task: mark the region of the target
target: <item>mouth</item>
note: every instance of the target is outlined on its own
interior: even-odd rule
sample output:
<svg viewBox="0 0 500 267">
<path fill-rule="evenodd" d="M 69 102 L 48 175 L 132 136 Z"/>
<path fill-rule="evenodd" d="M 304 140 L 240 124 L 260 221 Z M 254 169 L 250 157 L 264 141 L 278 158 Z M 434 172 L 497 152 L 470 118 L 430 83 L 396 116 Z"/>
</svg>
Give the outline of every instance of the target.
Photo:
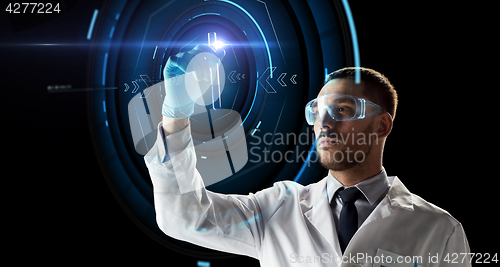
<svg viewBox="0 0 500 267">
<path fill-rule="evenodd" d="M 324 138 L 320 138 L 318 141 L 319 144 L 317 145 L 320 147 L 328 147 L 335 146 L 340 144 L 337 139 L 326 137 L 322 137 Z"/>
</svg>

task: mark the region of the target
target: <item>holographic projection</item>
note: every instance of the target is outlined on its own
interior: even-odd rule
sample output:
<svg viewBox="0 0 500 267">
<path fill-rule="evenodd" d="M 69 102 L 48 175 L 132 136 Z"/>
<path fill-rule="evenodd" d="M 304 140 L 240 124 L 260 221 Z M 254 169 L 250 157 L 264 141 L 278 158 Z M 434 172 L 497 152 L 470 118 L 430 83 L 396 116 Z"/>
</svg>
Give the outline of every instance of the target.
<svg viewBox="0 0 500 267">
<path fill-rule="evenodd" d="M 186 76 L 164 77 L 164 69 L 168 59 L 176 54 L 189 51 L 201 44 L 225 51 L 225 55 L 212 74 L 209 88 L 204 93 L 203 101 L 196 103 L 191 122 L 193 141 L 197 148 L 197 166 L 209 189 L 215 192 L 245 194 L 266 188 L 278 180 L 294 180 L 300 183 L 311 183 L 322 177 L 325 170 L 316 163 L 308 163 L 308 156 L 314 141 L 313 134 L 304 117 L 304 107 L 320 90 L 326 73 L 345 66 L 359 65 L 355 30 L 347 1 L 197 0 L 167 1 L 108 1 L 88 18 L 89 27 L 86 38 L 92 46 L 88 77 L 88 88 L 111 88 L 88 91 L 94 136 L 108 174 L 108 181 L 131 218 L 149 235 L 168 248 L 199 260 L 198 266 L 210 266 L 210 259 L 233 258 L 237 256 L 209 250 L 175 240 L 163 234 L 156 225 L 151 182 L 143 158 L 156 139 L 157 127 L 161 119 L 161 106 L 165 95 L 164 82 L 179 85 L 187 82 Z M 278 152 L 298 160 L 264 161 L 256 160 L 256 153 Z M 308 142 L 275 142 L 275 138 L 291 133 L 307 135 Z M 259 138 L 267 142 L 254 142 Z"/>
</svg>

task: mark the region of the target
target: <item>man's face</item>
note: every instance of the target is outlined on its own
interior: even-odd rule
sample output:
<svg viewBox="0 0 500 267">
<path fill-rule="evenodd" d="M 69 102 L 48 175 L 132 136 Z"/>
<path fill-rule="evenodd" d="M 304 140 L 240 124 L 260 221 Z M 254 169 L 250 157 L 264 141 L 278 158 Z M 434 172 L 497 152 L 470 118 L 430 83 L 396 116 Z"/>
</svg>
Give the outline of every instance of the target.
<svg viewBox="0 0 500 267">
<path fill-rule="evenodd" d="M 349 169 L 359 164 L 363 164 L 371 152 L 372 148 L 378 141 L 376 134 L 374 132 L 374 124 L 375 116 L 359 120 L 343 121 L 334 121 L 326 111 L 324 114 L 320 114 L 320 121 L 314 125 L 314 129 L 317 140 L 316 143 L 316 150 L 320 157 L 320 162 L 325 168 L 336 171 L 341 171 Z M 362 98 L 369 100 L 363 94 L 364 83 L 355 84 L 354 80 L 348 79 L 334 79 L 326 84 L 321 90 L 318 96 L 333 94 L 338 94 L 349 95 Z"/>
</svg>

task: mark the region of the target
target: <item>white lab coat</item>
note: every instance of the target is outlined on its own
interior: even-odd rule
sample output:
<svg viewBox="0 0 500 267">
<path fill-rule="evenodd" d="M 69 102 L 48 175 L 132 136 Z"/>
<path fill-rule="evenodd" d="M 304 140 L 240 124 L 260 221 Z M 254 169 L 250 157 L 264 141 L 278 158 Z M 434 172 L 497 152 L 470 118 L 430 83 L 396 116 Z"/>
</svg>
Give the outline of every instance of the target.
<svg viewBox="0 0 500 267">
<path fill-rule="evenodd" d="M 261 266 L 272 267 L 287 266 L 379 266 L 376 261 L 381 259 L 377 254 L 378 248 L 405 257 L 400 260 L 415 262 L 420 266 L 470 266 L 469 258 L 461 259 L 469 250 L 468 243 L 461 224 L 445 211 L 409 192 L 397 177 L 389 177 L 390 188 L 387 195 L 373 211 L 360 227 L 351 240 L 342 258 L 334 221 L 326 192 L 326 178 L 316 183 L 304 186 L 291 181 L 276 182 L 273 187 L 248 195 L 220 194 L 205 190 L 199 172 L 195 169 L 196 157 L 191 139 L 190 126 L 182 131 L 166 137 L 171 155 L 176 154 L 168 161 L 165 157 L 165 149 L 162 136 L 159 132 L 156 144 L 145 157 L 154 188 L 155 207 L 158 226 L 166 234 L 174 238 L 217 250 L 254 257 L 260 260 Z M 179 153 L 170 151 L 175 146 L 183 148 Z M 448 254 L 449 264 L 445 261 Z M 386 266 L 397 266 L 389 264 L 382 264 Z M 459 263 L 452 264 L 453 259 Z"/>
</svg>

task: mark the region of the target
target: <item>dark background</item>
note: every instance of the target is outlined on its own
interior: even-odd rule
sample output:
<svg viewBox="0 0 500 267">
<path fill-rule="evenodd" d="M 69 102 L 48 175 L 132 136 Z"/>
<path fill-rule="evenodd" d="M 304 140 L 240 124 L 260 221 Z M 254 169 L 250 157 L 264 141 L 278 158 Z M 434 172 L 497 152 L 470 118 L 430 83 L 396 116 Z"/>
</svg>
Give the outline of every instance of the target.
<svg viewBox="0 0 500 267">
<path fill-rule="evenodd" d="M 79 23 L 101 5 L 98 1 L 63 1 L 67 16 L 52 19 L 25 17 L 14 23 L 5 11 L 4 2 L 0 11 L 0 46 L 2 97 L 1 111 L 3 154 L 9 160 L 2 162 L 3 178 L 4 235 L 15 236 L 9 242 L 11 252 L 23 252 L 39 262 L 114 263 L 140 262 L 144 265 L 156 263 L 167 265 L 178 263 L 179 256 L 154 241 L 131 221 L 113 196 L 107 185 L 95 154 L 89 130 L 86 93 L 47 93 L 47 84 L 85 84 L 89 47 L 76 45 L 66 46 L 29 46 L 21 43 L 57 43 L 59 39 L 77 40 L 86 34 L 88 26 Z M 397 175 L 410 191 L 446 210 L 463 224 L 472 252 L 493 254 L 499 251 L 497 243 L 498 231 L 494 229 L 499 200 L 495 196 L 498 175 L 494 170 L 498 156 L 495 111 L 496 76 L 489 69 L 494 70 L 494 52 L 490 43 L 498 33 L 491 12 L 496 8 L 465 3 L 443 4 L 402 1 L 350 1 L 359 40 L 361 65 L 382 72 L 391 80 L 399 94 L 399 105 L 393 131 L 387 141 L 384 164 L 389 175 Z M 186 266 L 196 266 L 196 261 L 192 259 L 180 263 Z M 18 261 L 23 262 L 29 259 L 18 257 Z"/>
</svg>

